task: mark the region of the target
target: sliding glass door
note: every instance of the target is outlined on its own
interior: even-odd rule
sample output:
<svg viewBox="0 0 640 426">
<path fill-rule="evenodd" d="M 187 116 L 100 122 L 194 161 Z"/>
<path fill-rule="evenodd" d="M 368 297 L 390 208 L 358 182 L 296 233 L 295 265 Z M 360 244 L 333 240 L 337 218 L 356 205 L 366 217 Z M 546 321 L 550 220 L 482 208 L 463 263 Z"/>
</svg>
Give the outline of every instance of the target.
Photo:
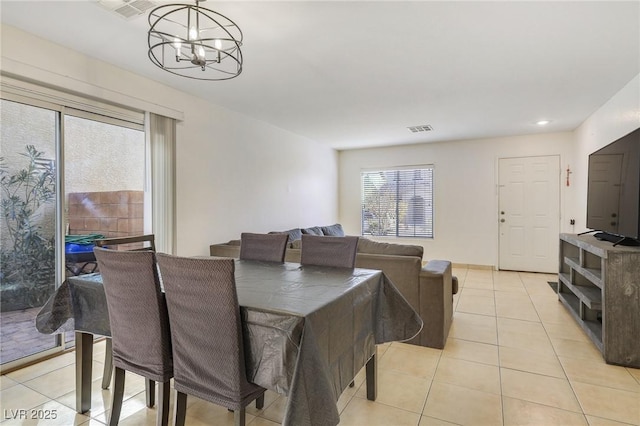
<svg viewBox="0 0 640 426">
<path fill-rule="evenodd" d="M 0 220 L 0 294 L 1 328 L 0 364 L 6 364 L 54 348 L 61 343 L 57 336 L 40 334 L 34 327 L 36 314 L 56 288 L 56 252 L 59 246 L 58 241 L 56 210 L 59 192 L 56 184 L 58 169 L 57 152 L 60 124 L 60 111 L 2 99 L 0 106 L 1 149 L 0 188 L 1 215 Z"/>
<path fill-rule="evenodd" d="M 1 256 L 0 263 L 1 337 L 0 363 L 3 371 L 73 345 L 73 332 L 65 335 L 42 335 L 35 329 L 35 318 L 41 307 L 66 277 L 97 271 L 92 249 L 94 238 L 136 235 L 151 232 L 150 196 L 147 190 L 147 143 L 142 125 L 61 106 L 44 107 L 45 103 L 29 99 L 22 103 L 13 98 L 1 100 L 2 157 L 1 182 L 2 189 L 0 226 Z"/>
<path fill-rule="evenodd" d="M 145 225 L 145 134 L 137 125 L 132 128 L 95 120 L 91 114 L 82 114 L 76 110 L 75 115 L 64 115 L 64 173 L 66 233 L 65 238 L 65 276 L 93 273 L 97 267 L 92 251 L 92 241 L 96 238 L 141 235 L 150 230 Z M 67 346 L 73 341 L 74 335 L 70 333 L 66 336 Z"/>
</svg>

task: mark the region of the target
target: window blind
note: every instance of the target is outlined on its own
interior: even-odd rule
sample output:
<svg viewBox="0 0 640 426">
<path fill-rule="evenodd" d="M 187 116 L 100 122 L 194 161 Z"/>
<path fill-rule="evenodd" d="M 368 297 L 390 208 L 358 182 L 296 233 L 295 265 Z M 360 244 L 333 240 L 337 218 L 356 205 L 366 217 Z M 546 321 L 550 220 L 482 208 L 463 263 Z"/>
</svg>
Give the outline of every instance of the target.
<svg viewBox="0 0 640 426">
<path fill-rule="evenodd" d="M 419 168 L 371 171 L 361 172 L 362 193 L 362 235 L 433 238 L 433 166 L 423 166 Z"/>
</svg>

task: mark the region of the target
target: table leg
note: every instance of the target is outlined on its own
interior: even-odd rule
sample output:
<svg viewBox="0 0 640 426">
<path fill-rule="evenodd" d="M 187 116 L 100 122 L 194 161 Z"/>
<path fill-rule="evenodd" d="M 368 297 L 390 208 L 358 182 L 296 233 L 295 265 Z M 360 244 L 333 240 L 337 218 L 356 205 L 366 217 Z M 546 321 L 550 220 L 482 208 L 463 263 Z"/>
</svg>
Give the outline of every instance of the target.
<svg viewBox="0 0 640 426">
<path fill-rule="evenodd" d="M 374 353 L 371 357 L 366 364 L 366 377 L 367 399 L 375 402 L 377 395 L 377 373 L 376 354 Z"/>
<path fill-rule="evenodd" d="M 76 360 L 76 411 L 79 413 L 84 413 L 90 410 L 91 406 L 91 389 L 92 367 L 93 339 L 93 335 L 88 333 L 80 332 L 75 332 Z"/>
</svg>

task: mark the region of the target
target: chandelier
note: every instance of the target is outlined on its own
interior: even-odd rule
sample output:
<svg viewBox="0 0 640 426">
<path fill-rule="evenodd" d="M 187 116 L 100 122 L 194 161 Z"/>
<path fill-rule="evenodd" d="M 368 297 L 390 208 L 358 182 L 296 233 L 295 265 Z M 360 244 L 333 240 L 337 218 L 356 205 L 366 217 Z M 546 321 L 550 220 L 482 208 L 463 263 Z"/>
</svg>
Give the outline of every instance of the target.
<svg viewBox="0 0 640 426">
<path fill-rule="evenodd" d="M 242 54 L 241 50 L 243 35 L 239 27 L 228 18 L 214 11 L 200 6 L 201 0 L 196 0 L 195 5 L 179 4 L 162 5 L 152 10 L 149 15 L 148 54 L 151 61 L 160 68 L 171 73 L 189 78 L 201 80 L 224 80 L 234 78 L 242 72 Z"/>
</svg>

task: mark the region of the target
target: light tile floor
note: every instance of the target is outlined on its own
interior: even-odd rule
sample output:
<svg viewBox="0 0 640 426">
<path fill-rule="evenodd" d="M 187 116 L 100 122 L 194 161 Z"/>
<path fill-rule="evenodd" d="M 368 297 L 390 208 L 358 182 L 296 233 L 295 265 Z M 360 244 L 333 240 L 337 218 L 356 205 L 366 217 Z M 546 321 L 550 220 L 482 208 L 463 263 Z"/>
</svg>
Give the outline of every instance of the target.
<svg viewBox="0 0 640 426">
<path fill-rule="evenodd" d="M 461 425 L 640 425 L 640 370 L 607 365 L 595 347 L 564 309 L 547 283 L 557 278 L 553 275 L 456 268 L 454 272 L 459 278 L 460 292 L 454 299 L 455 311 L 453 324 L 444 351 L 393 342 L 379 346 L 379 395 L 375 402 L 366 400 L 363 373 L 358 375 L 355 387 L 346 389 L 338 402 L 342 426 Z M 2 425 L 102 425 L 107 421 L 111 394 L 99 387 L 105 345 L 97 344 L 94 357 L 93 408 L 86 416 L 74 413 L 74 357 L 72 352 L 0 377 L 2 410 Z M 145 407 L 144 380 L 128 374 L 121 425 L 154 425 L 156 411 Z M 233 416 L 227 410 L 197 399 L 189 397 L 187 425 L 233 425 Z M 253 426 L 274 426 L 282 420 L 285 398 L 268 391 L 264 410 L 248 409 L 247 424 Z M 35 413 L 56 413 L 57 419 L 20 421 L 11 419 L 18 409 L 36 409 Z"/>
</svg>

